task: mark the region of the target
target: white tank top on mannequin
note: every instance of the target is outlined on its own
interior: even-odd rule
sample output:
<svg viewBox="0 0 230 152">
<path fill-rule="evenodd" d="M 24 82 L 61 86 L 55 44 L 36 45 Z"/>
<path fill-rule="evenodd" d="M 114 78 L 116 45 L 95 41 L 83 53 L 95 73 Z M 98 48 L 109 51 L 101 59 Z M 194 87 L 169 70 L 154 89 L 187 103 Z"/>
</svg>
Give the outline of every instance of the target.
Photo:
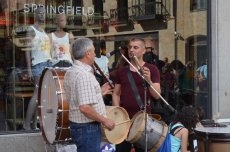
<svg viewBox="0 0 230 152">
<path fill-rule="evenodd" d="M 45 32 L 46 31 L 42 31 L 42 32 L 37 30 L 37 29 L 32 26 L 31 26 L 35 33 L 35 36 L 32 41 L 32 47 L 31 54 L 32 64 L 33 66 L 39 63 L 45 62 L 49 60 L 51 60 L 50 48 L 51 48 L 50 40 L 48 36 Z"/>
<path fill-rule="evenodd" d="M 72 57 L 71 59 L 70 46 L 69 33 L 66 33 L 65 36 L 61 37 L 61 38 L 56 36 L 54 33 L 51 33 L 52 43 L 52 63 L 53 65 L 57 63 L 62 60 L 68 61 L 73 64 Z"/>
</svg>

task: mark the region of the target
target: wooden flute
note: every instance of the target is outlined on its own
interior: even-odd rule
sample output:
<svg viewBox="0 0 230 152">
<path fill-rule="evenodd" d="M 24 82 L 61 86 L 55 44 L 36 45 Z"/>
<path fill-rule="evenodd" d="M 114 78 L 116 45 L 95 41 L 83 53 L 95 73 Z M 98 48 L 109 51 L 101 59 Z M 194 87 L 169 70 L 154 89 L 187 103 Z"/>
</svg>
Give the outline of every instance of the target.
<svg viewBox="0 0 230 152">
<path fill-rule="evenodd" d="M 100 68 L 96 62 L 94 62 L 94 65 L 97 70 L 98 70 L 101 75 L 109 84 L 111 88 L 114 88 L 114 86 L 112 82 L 110 82 L 112 81 L 107 78 L 109 77 L 106 77 L 106 76 L 102 70 Z"/>
</svg>

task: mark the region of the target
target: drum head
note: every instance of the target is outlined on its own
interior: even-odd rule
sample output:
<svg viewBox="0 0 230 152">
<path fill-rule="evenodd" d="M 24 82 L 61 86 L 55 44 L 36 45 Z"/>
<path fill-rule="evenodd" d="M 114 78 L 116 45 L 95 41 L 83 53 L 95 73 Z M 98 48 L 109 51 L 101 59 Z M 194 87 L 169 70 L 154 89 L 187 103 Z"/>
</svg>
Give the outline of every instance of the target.
<svg viewBox="0 0 230 152">
<path fill-rule="evenodd" d="M 104 129 L 104 132 L 107 139 L 110 143 L 114 144 L 118 144 L 124 141 L 127 137 L 131 123 L 129 118 L 128 114 L 125 109 L 121 107 L 111 106 L 106 106 L 107 117 L 114 121 L 115 123 L 115 127 L 114 129 L 110 131 L 106 129 Z"/>
<path fill-rule="evenodd" d="M 56 130 L 58 107 L 58 99 L 56 90 L 56 84 L 54 80 L 54 77 L 51 70 L 46 70 L 42 78 L 41 77 L 42 81 L 40 88 L 40 100 L 39 98 L 40 106 L 39 104 L 40 110 L 40 123 L 42 131 L 43 136 L 47 141 L 48 143 L 52 144 L 54 141 L 56 137 Z"/>
<path fill-rule="evenodd" d="M 138 140 L 141 136 L 141 135 L 145 128 L 145 120 L 144 122 L 145 118 L 144 120 L 145 116 L 145 113 L 143 112 L 139 112 L 137 113 L 136 113 L 132 119 L 132 124 L 130 128 L 130 130 L 128 136 L 126 140 L 132 143 L 133 143 Z"/>
<path fill-rule="evenodd" d="M 145 144 L 146 139 L 145 138 L 145 124 L 146 125 L 147 141 L 147 147 L 148 151 L 157 151 L 157 150 L 163 142 L 165 138 L 165 136 L 167 132 L 167 126 L 163 121 L 159 121 L 152 116 L 156 116 L 154 115 L 144 113 L 146 112 L 141 111 L 137 113 L 136 113 L 133 118 L 132 121 L 133 122 L 131 126 L 130 131 L 126 140 L 131 143 L 134 143 L 136 147 L 138 147 L 144 149 L 146 145 Z M 147 115 L 146 124 L 145 123 L 145 115 L 146 117 Z"/>
</svg>

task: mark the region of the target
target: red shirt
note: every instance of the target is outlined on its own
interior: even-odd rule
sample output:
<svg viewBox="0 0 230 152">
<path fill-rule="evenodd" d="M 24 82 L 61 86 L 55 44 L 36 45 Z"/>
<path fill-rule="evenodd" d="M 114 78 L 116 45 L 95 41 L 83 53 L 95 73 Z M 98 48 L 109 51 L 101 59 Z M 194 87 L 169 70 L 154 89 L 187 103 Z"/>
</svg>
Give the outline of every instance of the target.
<svg viewBox="0 0 230 152">
<path fill-rule="evenodd" d="M 140 111 L 140 107 L 139 107 L 129 81 L 127 71 L 128 73 L 129 68 L 130 67 L 126 66 L 118 69 L 116 73 L 115 83 L 120 84 L 121 86 L 121 87 L 120 106 L 126 109 L 131 119 L 133 116 L 133 115 Z M 142 77 L 139 76 L 137 72 L 135 72 L 131 71 L 131 73 L 135 82 L 137 89 L 144 105 L 144 82 L 142 78 Z M 160 83 L 160 75 L 158 70 L 156 66 L 148 63 L 146 63 L 143 65 L 150 69 L 151 75 L 151 79 L 153 83 Z M 147 112 L 150 113 L 151 113 L 151 107 L 149 104 L 147 107 Z M 147 91 L 147 99 L 149 99 L 150 93 L 148 88 Z"/>
</svg>

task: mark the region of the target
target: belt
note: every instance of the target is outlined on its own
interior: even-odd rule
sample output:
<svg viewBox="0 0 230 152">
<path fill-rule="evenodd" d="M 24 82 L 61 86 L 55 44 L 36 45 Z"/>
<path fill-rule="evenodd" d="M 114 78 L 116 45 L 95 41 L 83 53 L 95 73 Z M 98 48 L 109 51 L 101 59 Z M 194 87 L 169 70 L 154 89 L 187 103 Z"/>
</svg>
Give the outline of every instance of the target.
<svg viewBox="0 0 230 152">
<path fill-rule="evenodd" d="M 101 124 L 99 122 L 95 121 L 83 123 L 75 122 L 70 121 L 70 123 L 81 124 Z"/>
</svg>

